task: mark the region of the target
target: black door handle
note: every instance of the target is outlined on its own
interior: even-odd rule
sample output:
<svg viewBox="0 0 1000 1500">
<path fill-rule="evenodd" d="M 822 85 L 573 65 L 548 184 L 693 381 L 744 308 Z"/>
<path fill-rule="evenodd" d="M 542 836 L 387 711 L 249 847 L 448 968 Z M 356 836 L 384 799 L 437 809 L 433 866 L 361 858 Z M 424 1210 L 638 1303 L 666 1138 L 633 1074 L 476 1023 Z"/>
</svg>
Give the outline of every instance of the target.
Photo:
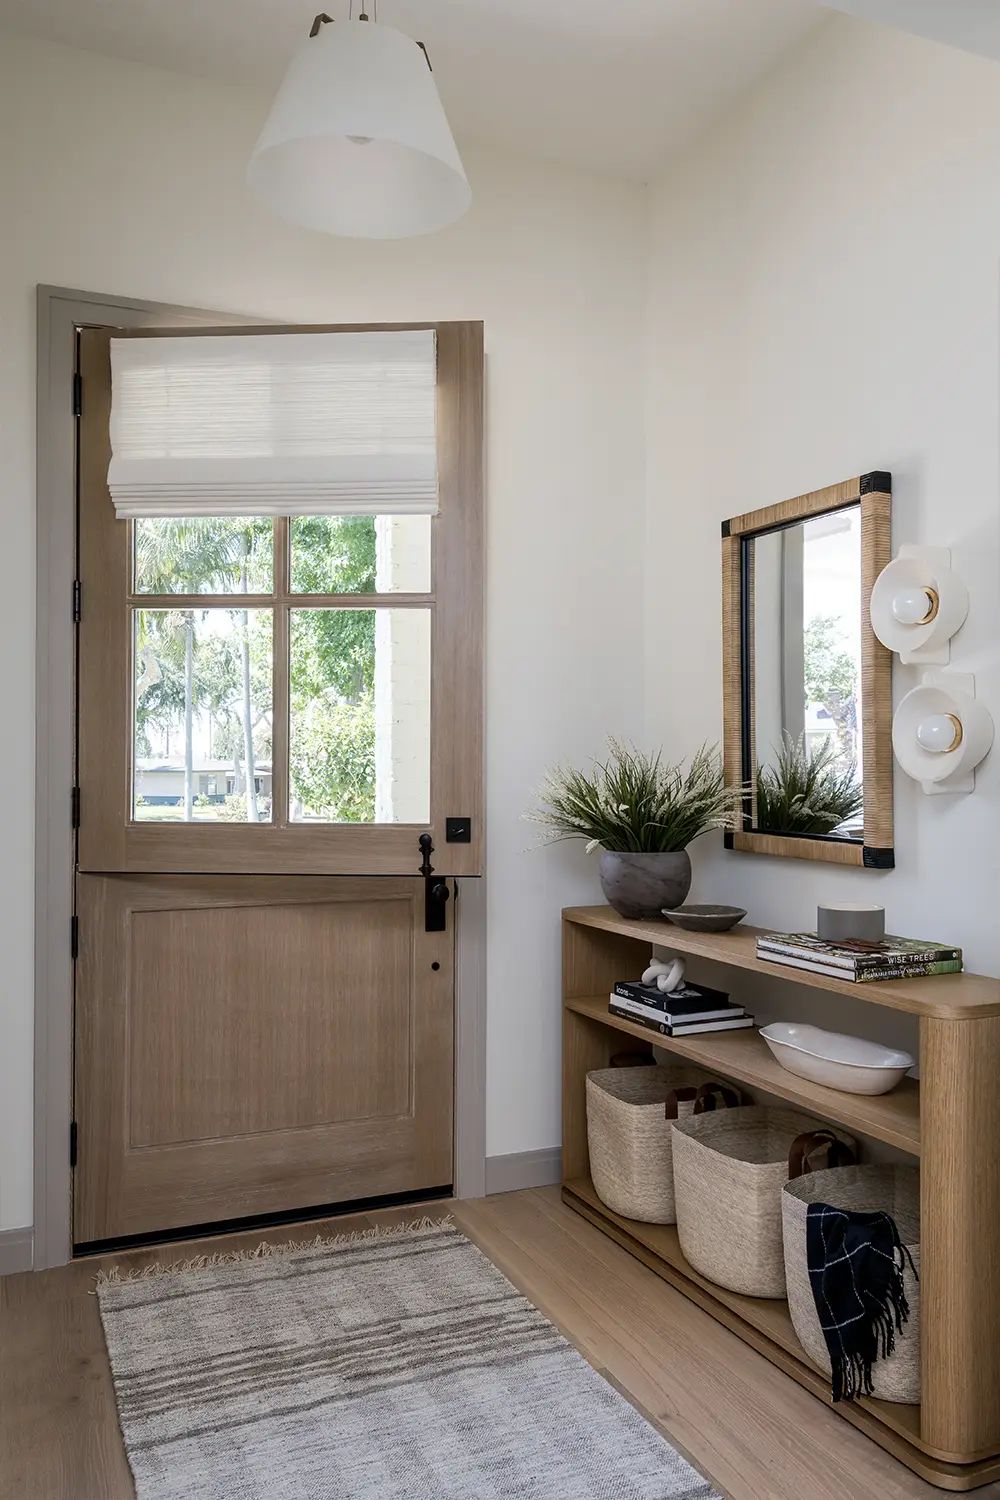
<svg viewBox="0 0 1000 1500">
<path fill-rule="evenodd" d="M 429 875 L 425 880 L 425 931 L 430 932 L 446 931 L 446 917 L 447 903 L 450 893 L 447 881 Z"/>
<path fill-rule="evenodd" d="M 446 906 L 450 893 L 446 880 L 439 876 L 435 877 L 429 856 L 435 851 L 430 833 L 422 833 L 418 841 L 422 857 L 420 872 L 424 878 L 425 888 L 425 932 L 446 931 Z"/>
</svg>

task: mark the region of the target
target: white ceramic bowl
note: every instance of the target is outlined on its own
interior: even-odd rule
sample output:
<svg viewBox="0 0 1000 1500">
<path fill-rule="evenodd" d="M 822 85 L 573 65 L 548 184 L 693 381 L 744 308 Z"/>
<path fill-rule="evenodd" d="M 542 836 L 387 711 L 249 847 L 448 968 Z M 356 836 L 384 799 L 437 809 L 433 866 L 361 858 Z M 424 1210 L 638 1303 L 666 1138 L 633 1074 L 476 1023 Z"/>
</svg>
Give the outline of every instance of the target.
<svg viewBox="0 0 1000 1500">
<path fill-rule="evenodd" d="M 773 1023 L 759 1030 L 778 1063 L 787 1071 L 834 1089 L 859 1094 L 877 1095 L 887 1092 L 896 1086 L 916 1061 L 909 1054 L 851 1036 L 831 1032 L 812 1026 L 787 1023 Z"/>
</svg>

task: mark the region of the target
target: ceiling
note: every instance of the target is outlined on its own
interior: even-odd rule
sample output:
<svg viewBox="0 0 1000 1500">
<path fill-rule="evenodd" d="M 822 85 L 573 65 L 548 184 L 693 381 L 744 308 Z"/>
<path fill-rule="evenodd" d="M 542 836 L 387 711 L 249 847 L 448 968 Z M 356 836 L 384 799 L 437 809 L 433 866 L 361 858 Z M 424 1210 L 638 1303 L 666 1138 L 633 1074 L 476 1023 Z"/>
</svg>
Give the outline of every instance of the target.
<svg viewBox="0 0 1000 1500">
<path fill-rule="evenodd" d="M 812 0 L 380 0 L 378 18 L 425 42 L 460 147 L 463 141 L 493 144 L 594 170 L 640 178 L 651 176 L 669 156 L 701 130 L 827 14 Z M 320 5 L 316 0 L 7 0 L 0 0 L 0 27 L 169 69 L 273 88 Z M 324 0 L 334 19 L 347 14 L 349 0 Z"/>
<path fill-rule="evenodd" d="M 1000 5 L 997 0 L 824 0 L 825 4 L 858 16 L 995 59 L 1000 61 Z"/>
</svg>

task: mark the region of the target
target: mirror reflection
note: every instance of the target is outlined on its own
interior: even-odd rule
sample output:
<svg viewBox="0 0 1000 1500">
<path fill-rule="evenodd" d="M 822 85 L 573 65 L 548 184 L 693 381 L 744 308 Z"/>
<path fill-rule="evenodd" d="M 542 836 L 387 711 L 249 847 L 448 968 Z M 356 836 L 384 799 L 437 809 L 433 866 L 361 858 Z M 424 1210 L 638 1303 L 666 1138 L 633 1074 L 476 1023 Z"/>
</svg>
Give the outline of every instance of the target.
<svg viewBox="0 0 1000 1500">
<path fill-rule="evenodd" d="M 746 576 L 749 589 L 749 723 L 744 772 L 754 791 L 754 827 L 760 831 L 863 840 L 861 616 L 862 597 L 860 504 L 744 538 Z"/>
</svg>

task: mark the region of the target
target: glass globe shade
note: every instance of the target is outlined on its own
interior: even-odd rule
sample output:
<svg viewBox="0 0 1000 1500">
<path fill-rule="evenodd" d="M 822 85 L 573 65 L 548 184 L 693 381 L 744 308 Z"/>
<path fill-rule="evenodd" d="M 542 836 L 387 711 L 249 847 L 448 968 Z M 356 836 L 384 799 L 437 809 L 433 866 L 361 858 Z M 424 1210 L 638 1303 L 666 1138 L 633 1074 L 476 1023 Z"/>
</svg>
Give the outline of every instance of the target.
<svg viewBox="0 0 1000 1500">
<path fill-rule="evenodd" d="M 892 615 L 897 622 L 904 625 L 913 626 L 921 624 L 928 620 L 934 610 L 934 599 L 926 588 L 911 585 L 899 587 L 892 597 L 891 606 Z"/>
<path fill-rule="evenodd" d="M 921 748 L 931 753 L 946 753 L 955 749 L 961 742 L 963 733 L 961 723 L 954 715 L 945 713 L 930 714 L 921 720 L 916 727 L 916 739 Z"/>
</svg>

